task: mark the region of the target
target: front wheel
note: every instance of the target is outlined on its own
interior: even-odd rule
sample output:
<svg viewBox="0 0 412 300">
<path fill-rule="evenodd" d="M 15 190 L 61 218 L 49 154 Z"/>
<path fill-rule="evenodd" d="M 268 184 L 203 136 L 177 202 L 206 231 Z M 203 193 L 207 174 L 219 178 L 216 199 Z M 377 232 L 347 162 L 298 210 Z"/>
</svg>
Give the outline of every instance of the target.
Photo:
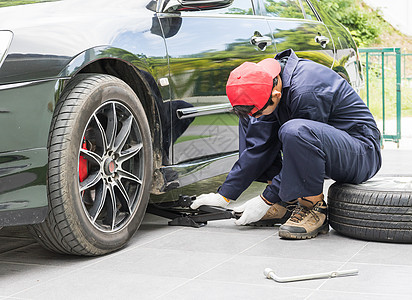
<svg viewBox="0 0 412 300">
<path fill-rule="evenodd" d="M 137 96 L 129 86 L 118 78 L 107 75 L 86 75 L 78 75 L 67 88 L 56 108 L 50 132 L 49 147 L 48 190 L 50 211 L 45 223 L 31 226 L 30 230 L 38 241 L 46 248 L 55 252 L 89 256 L 106 254 L 124 246 L 141 224 L 148 203 L 153 167 L 150 130 L 144 110 Z"/>
</svg>

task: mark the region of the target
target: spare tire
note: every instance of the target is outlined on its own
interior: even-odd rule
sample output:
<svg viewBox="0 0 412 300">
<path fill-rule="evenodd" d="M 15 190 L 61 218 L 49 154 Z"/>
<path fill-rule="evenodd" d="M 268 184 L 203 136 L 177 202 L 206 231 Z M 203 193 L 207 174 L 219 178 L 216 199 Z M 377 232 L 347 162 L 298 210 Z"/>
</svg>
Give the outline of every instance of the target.
<svg viewBox="0 0 412 300">
<path fill-rule="evenodd" d="M 329 221 L 332 228 L 344 235 L 365 240 L 391 242 L 408 243 L 412 243 L 412 176 L 387 176 L 383 177 L 375 177 L 362 184 L 357 185 L 351 184 L 334 183 L 330 187 L 328 193 Z"/>
</svg>

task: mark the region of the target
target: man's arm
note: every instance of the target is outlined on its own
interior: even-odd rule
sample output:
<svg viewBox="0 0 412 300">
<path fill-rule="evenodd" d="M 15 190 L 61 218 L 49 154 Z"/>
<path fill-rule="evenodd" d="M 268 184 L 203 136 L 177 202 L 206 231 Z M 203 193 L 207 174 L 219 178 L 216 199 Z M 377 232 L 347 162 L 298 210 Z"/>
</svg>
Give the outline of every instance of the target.
<svg viewBox="0 0 412 300">
<path fill-rule="evenodd" d="M 239 158 L 232 168 L 225 181 L 218 192 L 225 197 L 232 200 L 236 200 L 244 190 L 248 188 L 250 184 L 261 176 L 266 173 L 272 174 L 268 180 L 270 180 L 274 175 L 279 173 L 281 168 L 281 158 L 279 154 L 281 147 L 278 137 L 279 123 L 275 118 L 274 114 L 267 116 L 263 116 L 258 119 L 252 118 L 240 120 L 239 129 Z"/>
</svg>

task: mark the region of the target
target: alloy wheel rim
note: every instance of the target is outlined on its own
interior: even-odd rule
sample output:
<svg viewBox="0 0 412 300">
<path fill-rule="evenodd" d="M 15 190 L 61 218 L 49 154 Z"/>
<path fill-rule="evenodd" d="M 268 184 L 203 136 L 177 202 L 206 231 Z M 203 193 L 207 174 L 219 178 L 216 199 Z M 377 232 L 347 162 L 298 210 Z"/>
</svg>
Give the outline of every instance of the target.
<svg viewBox="0 0 412 300">
<path fill-rule="evenodd" d="M 115 232 L 121 230 L 130 222 L 138 208 L 141 197 L 144 171 L 144 152 L 141 132 L 134 116 L 126 106 L 117 101 L 109 101 L 98 107 L 89 119 L 81 140 L 78 158 L 78 172 L 79 192 L 83 208 L 91 224 L 101 232 Z"/>
</svg>

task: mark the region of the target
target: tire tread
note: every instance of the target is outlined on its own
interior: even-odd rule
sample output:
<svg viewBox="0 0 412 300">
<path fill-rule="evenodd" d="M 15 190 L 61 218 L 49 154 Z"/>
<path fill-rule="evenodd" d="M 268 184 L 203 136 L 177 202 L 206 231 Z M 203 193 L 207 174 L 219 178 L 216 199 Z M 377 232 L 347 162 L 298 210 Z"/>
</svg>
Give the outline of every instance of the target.
<svg viewBox="0 0 412 300">
<path fill-rule="evenodd" d="M 407 243 L 412 243 L 412 191 L 397 191 L 391 192 L 385 191 L 381 191 L 376 187 L 368 189 L 358 189 L 356 185 L 334 183 L 329 189 L 328 195 L 329 217 L 329 223 L 336 231 L 345 235 L 366 240 Z"/>
</svg>

